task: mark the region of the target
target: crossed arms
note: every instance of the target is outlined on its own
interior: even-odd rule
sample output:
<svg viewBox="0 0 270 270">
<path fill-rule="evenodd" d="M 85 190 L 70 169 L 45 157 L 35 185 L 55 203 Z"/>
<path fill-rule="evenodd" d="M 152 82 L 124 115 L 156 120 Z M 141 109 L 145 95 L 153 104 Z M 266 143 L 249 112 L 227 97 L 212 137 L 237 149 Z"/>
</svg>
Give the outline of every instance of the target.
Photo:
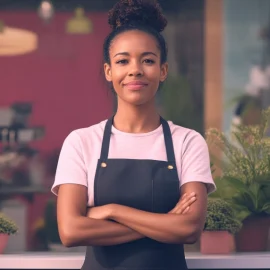
<svg viewBox="0 0 270 270">
<path fill-rule="evenodd" d="M 98 207 L 94 207 L 89 210 L 86 208 L 87 202 L 87 189 L 85 186 L 76 184 L 64 184 L 59 187 L 57 203 L 57 216 L 59 232 L 62 243 L 67 247 L 78 246 L 99 246 L 114 245 L 129 242 L 146 237 L 151 238 L 159 242 L 168 243 L 190 244 L 196 242 L 200 235 L 203 229 L 205 221 L 207 205 L 207 190 L 205 184 L 200 182 L 188 182 L 181 187 L 181 196 L 177 205 L 168 214 L 159 214 L 147 212 L 128 207 L 121 205 L 111 204 Z"/>
</svg>

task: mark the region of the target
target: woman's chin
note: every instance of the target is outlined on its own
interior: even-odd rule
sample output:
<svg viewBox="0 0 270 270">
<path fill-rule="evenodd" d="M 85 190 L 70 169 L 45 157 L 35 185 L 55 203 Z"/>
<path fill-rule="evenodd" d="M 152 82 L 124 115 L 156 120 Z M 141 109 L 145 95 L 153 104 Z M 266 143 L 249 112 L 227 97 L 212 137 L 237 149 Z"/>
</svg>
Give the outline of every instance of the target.
<svg viewBox="0 0 270 270">
<path fill-rule="evenodd" d="M 139 106 L 149 103 L 149 100 L 144 98 L 137 98 L 135 99 L 135 98 L 133 99 L 128 101 L 128 102 L 130 105 Z"/>
<path fill-rule="evenodd" d="M 137 93 L 139 94 L 130 95 L 127 97 L 126 97 L 125 101 L 130 104 L 136 106 L 138 106 L 146 104 L 152 101 L 153 99 L 152 95 L 151 97 L 144 95 Z"/>
</svg>

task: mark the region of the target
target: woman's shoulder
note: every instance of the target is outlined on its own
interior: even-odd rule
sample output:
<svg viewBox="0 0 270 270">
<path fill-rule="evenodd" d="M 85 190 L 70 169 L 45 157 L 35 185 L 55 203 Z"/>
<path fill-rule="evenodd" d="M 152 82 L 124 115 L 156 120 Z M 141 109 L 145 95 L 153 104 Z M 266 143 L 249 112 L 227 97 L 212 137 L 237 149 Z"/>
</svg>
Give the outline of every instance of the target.
<svg viewBox="0 0 270 270">
<path fill-rule="evenodd" d="M 72 130 L 66 137 L 64 141 L 64 145 L 65 143 L 72 144 L 77 144 L 75 145 L 81 144 L 83 145 L 91 143 L 91 141 L 95 141 L 98 139 L 102 139 L 103 134 L 106 122 L 107 122 L 107 120 L 103 120 L 103 121 L 97 123 L 89 126 L 88 127 L 84 127 Z"/>
<path fill-rule="evenodd" d="M 173 139 L 178 141 L 181 140 L 184 142 L 186 142 L 192 140 L 196 140 L 205 141 L 204 137 L 198 132 L 196 130 L 188 128 L 175 124 L 171 121 L 168 121 Z"/>
</svg>

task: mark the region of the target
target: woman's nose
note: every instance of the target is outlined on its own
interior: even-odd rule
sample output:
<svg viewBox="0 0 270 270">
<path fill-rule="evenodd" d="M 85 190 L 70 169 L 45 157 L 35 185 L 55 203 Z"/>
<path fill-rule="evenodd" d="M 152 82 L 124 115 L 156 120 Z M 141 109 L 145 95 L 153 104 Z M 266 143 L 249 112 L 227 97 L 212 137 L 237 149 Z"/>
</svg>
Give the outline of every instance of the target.
<svg viewBox="0 0 270 270">
<path fill-rule="evenodd" d="M 140 63 L 132 63 L 130 66 L 129 76 L 141 76 L 143 75 L 143 71 L 142 67 Z"/>
</svg>

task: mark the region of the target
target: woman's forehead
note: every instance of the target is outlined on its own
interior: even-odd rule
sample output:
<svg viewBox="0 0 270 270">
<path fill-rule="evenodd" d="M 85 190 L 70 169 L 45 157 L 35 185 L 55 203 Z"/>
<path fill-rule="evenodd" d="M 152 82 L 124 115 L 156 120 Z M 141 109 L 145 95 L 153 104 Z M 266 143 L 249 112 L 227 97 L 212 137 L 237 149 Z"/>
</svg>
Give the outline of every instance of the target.
<svg viewBox="0 0 270 270">
<path fill-rule="evenodd" d="M 112 42 L 110 49 L 111 54 L 115 55 L 115 54 L 124 52 L 129 54 L 138 53 L 142 54 L 146 52 L 151 52 L 155 54 L 159 54 L 159 51 L 155 37 L 150 34 L 146 33 L 142 31 L 134 30 L 130 31 L 127 31 L 122 33 L 115 37 L 115 38 Z"/>
</svg>

